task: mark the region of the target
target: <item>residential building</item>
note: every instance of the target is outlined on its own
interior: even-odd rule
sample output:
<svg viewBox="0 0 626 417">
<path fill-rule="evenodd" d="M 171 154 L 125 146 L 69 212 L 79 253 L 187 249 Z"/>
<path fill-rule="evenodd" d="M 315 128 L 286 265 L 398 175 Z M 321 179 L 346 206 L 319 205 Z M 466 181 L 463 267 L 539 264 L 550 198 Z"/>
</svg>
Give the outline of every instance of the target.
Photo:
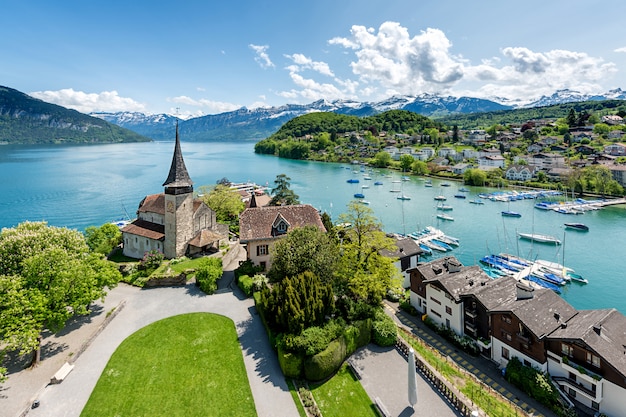
<svg viewBox="0 0 626 417">
<path fill-rule="evenodd" d="M 614 143 L 604 147 L 604 152 L 609 155 L 616 156 L 626 156 L 626 144 L 622 143 Z"/>
<path fill-rule="evenodd" d="M 505 158 L 501 155 L 486 155 L 488 156 L 483 156 L 478 159 L 479 168 L 485 170 L 497 168 L 504 168 L 505 162 Z"/>
<path fill-rule="evenodd" d="M 506 179 L 517 181 L 527 181 L 531 180 L 534 176 L 536 172 L 536 167 L 529 165 L 524 165 L 516 164 L 512 165 L 506 169 L 505 174 Z"/>
<path fill-rule="evenodd" d="M 253 207 L 248 208 L 241 213 L 239 222 L 240 226 L 240 243 L 246 246 L 247 258 L 252 261 L 254 265 L 261 266 L 265 271 L 271 267 L 271 256 L 272 248 L 276 241 L 284 237 L 292 230 L 306 226 L 315 226 L 321 230 L 326 231 L 318 211 L 311 205 L 303 204 L 299 205 Z"/>
<path fill-rule="evenodd" d="M 534 165 L 540 170 L 548 170 L 552 168 L 561 168 L 565 167 L 565 158 L 563 155 L 554 153 L 538 153 L 533 155 L 527 156 L 525 158 L 529 165 Z"/>
<path fill-rule="evenodd" d="M 419 261 L 419 257 L 423 252 L 414 239 L 407 237 L 394 237 L 395 245 L 396 247 L 394 251 L 382 250 L 381 254 L 387 257 L 395 259 L 394 265 L 400 272 L 402 276 L 402 283 L 404 289 L 410 287 L 410 270 L 416 267 Z"/>
</svg>

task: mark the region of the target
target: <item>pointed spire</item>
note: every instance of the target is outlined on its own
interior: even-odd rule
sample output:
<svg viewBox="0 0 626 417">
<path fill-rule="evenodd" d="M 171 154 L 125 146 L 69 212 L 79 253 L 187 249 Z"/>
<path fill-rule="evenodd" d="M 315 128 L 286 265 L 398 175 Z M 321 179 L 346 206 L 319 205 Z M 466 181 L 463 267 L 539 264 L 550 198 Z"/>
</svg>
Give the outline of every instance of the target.
<svg viewBox="0 0 626 417">
<path fill-rule="evenodd" d="M 175 147 L 171 165 L 167 179 L 163 184 L 166 188 L 192 188 L 193 183 L 189 175 L 184 162 L 180 145 L 178 125 L 178 120 L 176 123 L 176 134 Z"/>
<path fill-rule="evenodd" d="M 258 207 L 256 199 L 256 194 L 253 189 L 252 193 L 251 200 L 250 198 L 249 208 L 254 208 Z"/>
</svg>

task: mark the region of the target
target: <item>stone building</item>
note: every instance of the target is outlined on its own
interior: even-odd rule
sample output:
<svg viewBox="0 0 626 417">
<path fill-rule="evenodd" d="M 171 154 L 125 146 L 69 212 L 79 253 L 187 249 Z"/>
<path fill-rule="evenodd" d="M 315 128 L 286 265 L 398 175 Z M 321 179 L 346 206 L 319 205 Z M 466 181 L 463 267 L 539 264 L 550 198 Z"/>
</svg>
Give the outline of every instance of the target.
<svg viewBox="0 0 626 417">
<path fill-rule="evenodd" d="M 228 226 L 216 223 L 216 213 L 201 200 L 193 196 L 193 183 L 189 175 L 184 162 L 181 149 L 177 124 L 175 146 L 171 166 L 167 178 L 163 184 L 164 188 L 164 193 L 148 195 L 140 202 L 137 212 L 137 218 L 122 229 L 123 241 L 123 252 L 125 256 L 136 258 L 142 258 L 147 251 L 156 250 L 163 253 L 168 259 L 192 255 L 218 249 L 220 242 L 228 240 Z"/>
</svg>

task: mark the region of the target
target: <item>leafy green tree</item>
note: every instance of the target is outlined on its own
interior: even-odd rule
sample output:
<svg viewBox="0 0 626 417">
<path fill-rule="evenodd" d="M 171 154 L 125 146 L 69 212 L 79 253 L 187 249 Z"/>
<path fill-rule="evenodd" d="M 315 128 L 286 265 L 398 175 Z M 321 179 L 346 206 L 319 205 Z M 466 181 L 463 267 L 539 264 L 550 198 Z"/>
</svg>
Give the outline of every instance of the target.
<svg viewBox="0 0 626 417">
<path fill-rule="evenodd" d="M 273 196 L 269 203 L 271 206 L 286 205 L 294 205 L 299 204 L 299 197 L 294 191 L 290 189 L 290 182 L 288 182 L 292 179 L 285 174 L 278 174 L 274 182 L 275 186 L 272 190 L 271 195 Z"/>
<path fill-rule="evenodd" d="M 29 325 L 22 327 L 23 333 L 17 334 L 20 329 L 5 322 L 0 322 L 0 335 L 4 353 L 9 346 L 23 352 L 34 351 L 33 366 L 39 362 L 41 334 L 45 329 L 55 332 L 62 328 L 71 316 L 89 314 L 88 306 L 92 301 L 105 297 L 106 288 L 113 288 L 122 277 L 115 265 L 103 259 L 101 255 L 90 251 L 83 234 L 75 230 L 47 226 L 46 222 L 25 222 L 14 228 L 4 228 L 0 234 L 0 276 L 11 277 L 17 282 L 10 287 L 11 295 L 3 301 L 9 304 L 25 297 L 34 299 L 34 304 L 26 303 L 22 316 L 17 316 Z"/>
<path fill-rule="evenodd" d="M 201 198 L 210 208 L 216 212 L 216 220 L 221 223 L 226 224 L 230 226 L 238 222 L 238 216 L 245 208 L 245 204 L 241 199 L 238 193 L 231 188 L 230 189 L 230 184 L 218 184 L 212 187 L 200 187 Z"/>
<path fill-rule="evenodd" d="M 293 230 L 275 244 L 271 256 L 272 261 L 268 277 L 273 281 L 279 281 L 287 277 L 292 277 L 310 270 L 324 282 L 332 282 L 335 269 L 339 259 L 339 252 L 335 241 L 326 233 L 314 226 L 301 227 Z"/>
<path fill-rule="evenodd" d="M 427 163 L 423 161 L 419 160 L 415 160 L 411 166 L 411 168 L 412 172 L 418 175 L 425 175 L 429 173 L 429 171 Z"/>
<path fill-rule="evenodd" d="M 348 203 L 348 211 L 339 216 L 339 222 L 351 225 L 343 230 L 340 248 L 341 257 L 337 271 L 337 287 L 340 294 L 344 294 L 356 300 L 362 300 L 373 305 L 380 303 L 391 285 L 393 280 L 398 278 L 399 273 L 393 264 L 394 260 L 381 254 L 382 250 L 394 251 L 396 247 L 392 238 L 387 237 L 382 229 L 382 225 L 374 215 L 372 209 L 355 201 Z"/>
<path fill-rule="evenodd" d="M 609 133 L 610 129 L 609 125 L 605 123 L 598 123 L 594 125 L 593 132 L 599 135 L 605 135 Z"/>
<path fill-rule="evenodd" d="M 547 174 L 543 171 L 538 171 L 536 176 L 538 182 L 543 183 L 547 182 Z"/>
<path fill-rule="evenodd" d="M 85 230 L 86 243 L 92 251 L 106 255 L 110 253 L 115 247 L 121 243 L 122 239 L 122 234 L 118 227 L 114 224 L 106 223 L 99 227 L 92 226 L 88 226 Z"/>
<path fill-rule="evenodd" d="M 438 144 L 439 134 L 439 130 L 435 128 L 426 128 L 428 129 L 424 129 L 424 134 L 429 137 L 429 143 L 436 144 Z"/>
<path fill-rule="evenodd" d="M 413 156 L 408 154 L 404 154 L 400 156 L 400 160 L 399 160 L 402 171 L 405 172 L 410 170 L 414 160 Z"/>
<path fill-rule="evenodd" d="M 467 169 L 464 174 L 464 182 L 469 185 L 484 186 L 487 180 L 487 175 L 483 170 L 477 169 Z"/>
<path fill-rule="evenodd" d="M 391 155 L 388 153 L 384 151 L 379 151 L 375 156 L 372 162 L 372 164 L 376 167 L 383 168 L 388 166 L 391 162 Z"/>
</svg>

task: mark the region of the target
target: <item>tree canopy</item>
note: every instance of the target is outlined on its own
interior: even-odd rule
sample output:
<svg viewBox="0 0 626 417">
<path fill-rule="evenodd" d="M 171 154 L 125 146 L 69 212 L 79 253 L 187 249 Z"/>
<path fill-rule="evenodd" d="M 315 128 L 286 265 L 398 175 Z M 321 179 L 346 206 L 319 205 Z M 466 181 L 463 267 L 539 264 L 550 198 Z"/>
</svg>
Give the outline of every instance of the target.
<svg viewBox="0 0 626 417">
<path fill-rule="evenodd" d="M 212 210 L 216 212 L 216 220 L 221 223 L 228 224 L 231 229 L 236 225 L 238 226 L 238 216 L 245 208 L 245 204 L 241 199 L 238 193 L 231 188 L 229 183 L 219 183 L 214 186 L 210 187 L 205 186 L 200 188 L 201 198 Z"/>
<path fill-rule="evenodd" d="M 104 297 L 108 288 L 115 287 L 121 276 L 115 265 L 105 260 L 101 255 L 90 251 L 84 236 L 76 230 L 48 226 L 45 222 L 25 222 L 14 228 L 3 229 L 0 235 L 0 304 L 4 320 L 0 320 L 0 340 L 2 344 L 2 355 L 11 350 L 18 350 L 22 353 L 36 352 L 33 363 L 38 362 L 41 332 L 46 329 L 55 332 L 62 328 L 71 316 L 89 314 L 88 306 L 93 301 Z"/>
</svg>

